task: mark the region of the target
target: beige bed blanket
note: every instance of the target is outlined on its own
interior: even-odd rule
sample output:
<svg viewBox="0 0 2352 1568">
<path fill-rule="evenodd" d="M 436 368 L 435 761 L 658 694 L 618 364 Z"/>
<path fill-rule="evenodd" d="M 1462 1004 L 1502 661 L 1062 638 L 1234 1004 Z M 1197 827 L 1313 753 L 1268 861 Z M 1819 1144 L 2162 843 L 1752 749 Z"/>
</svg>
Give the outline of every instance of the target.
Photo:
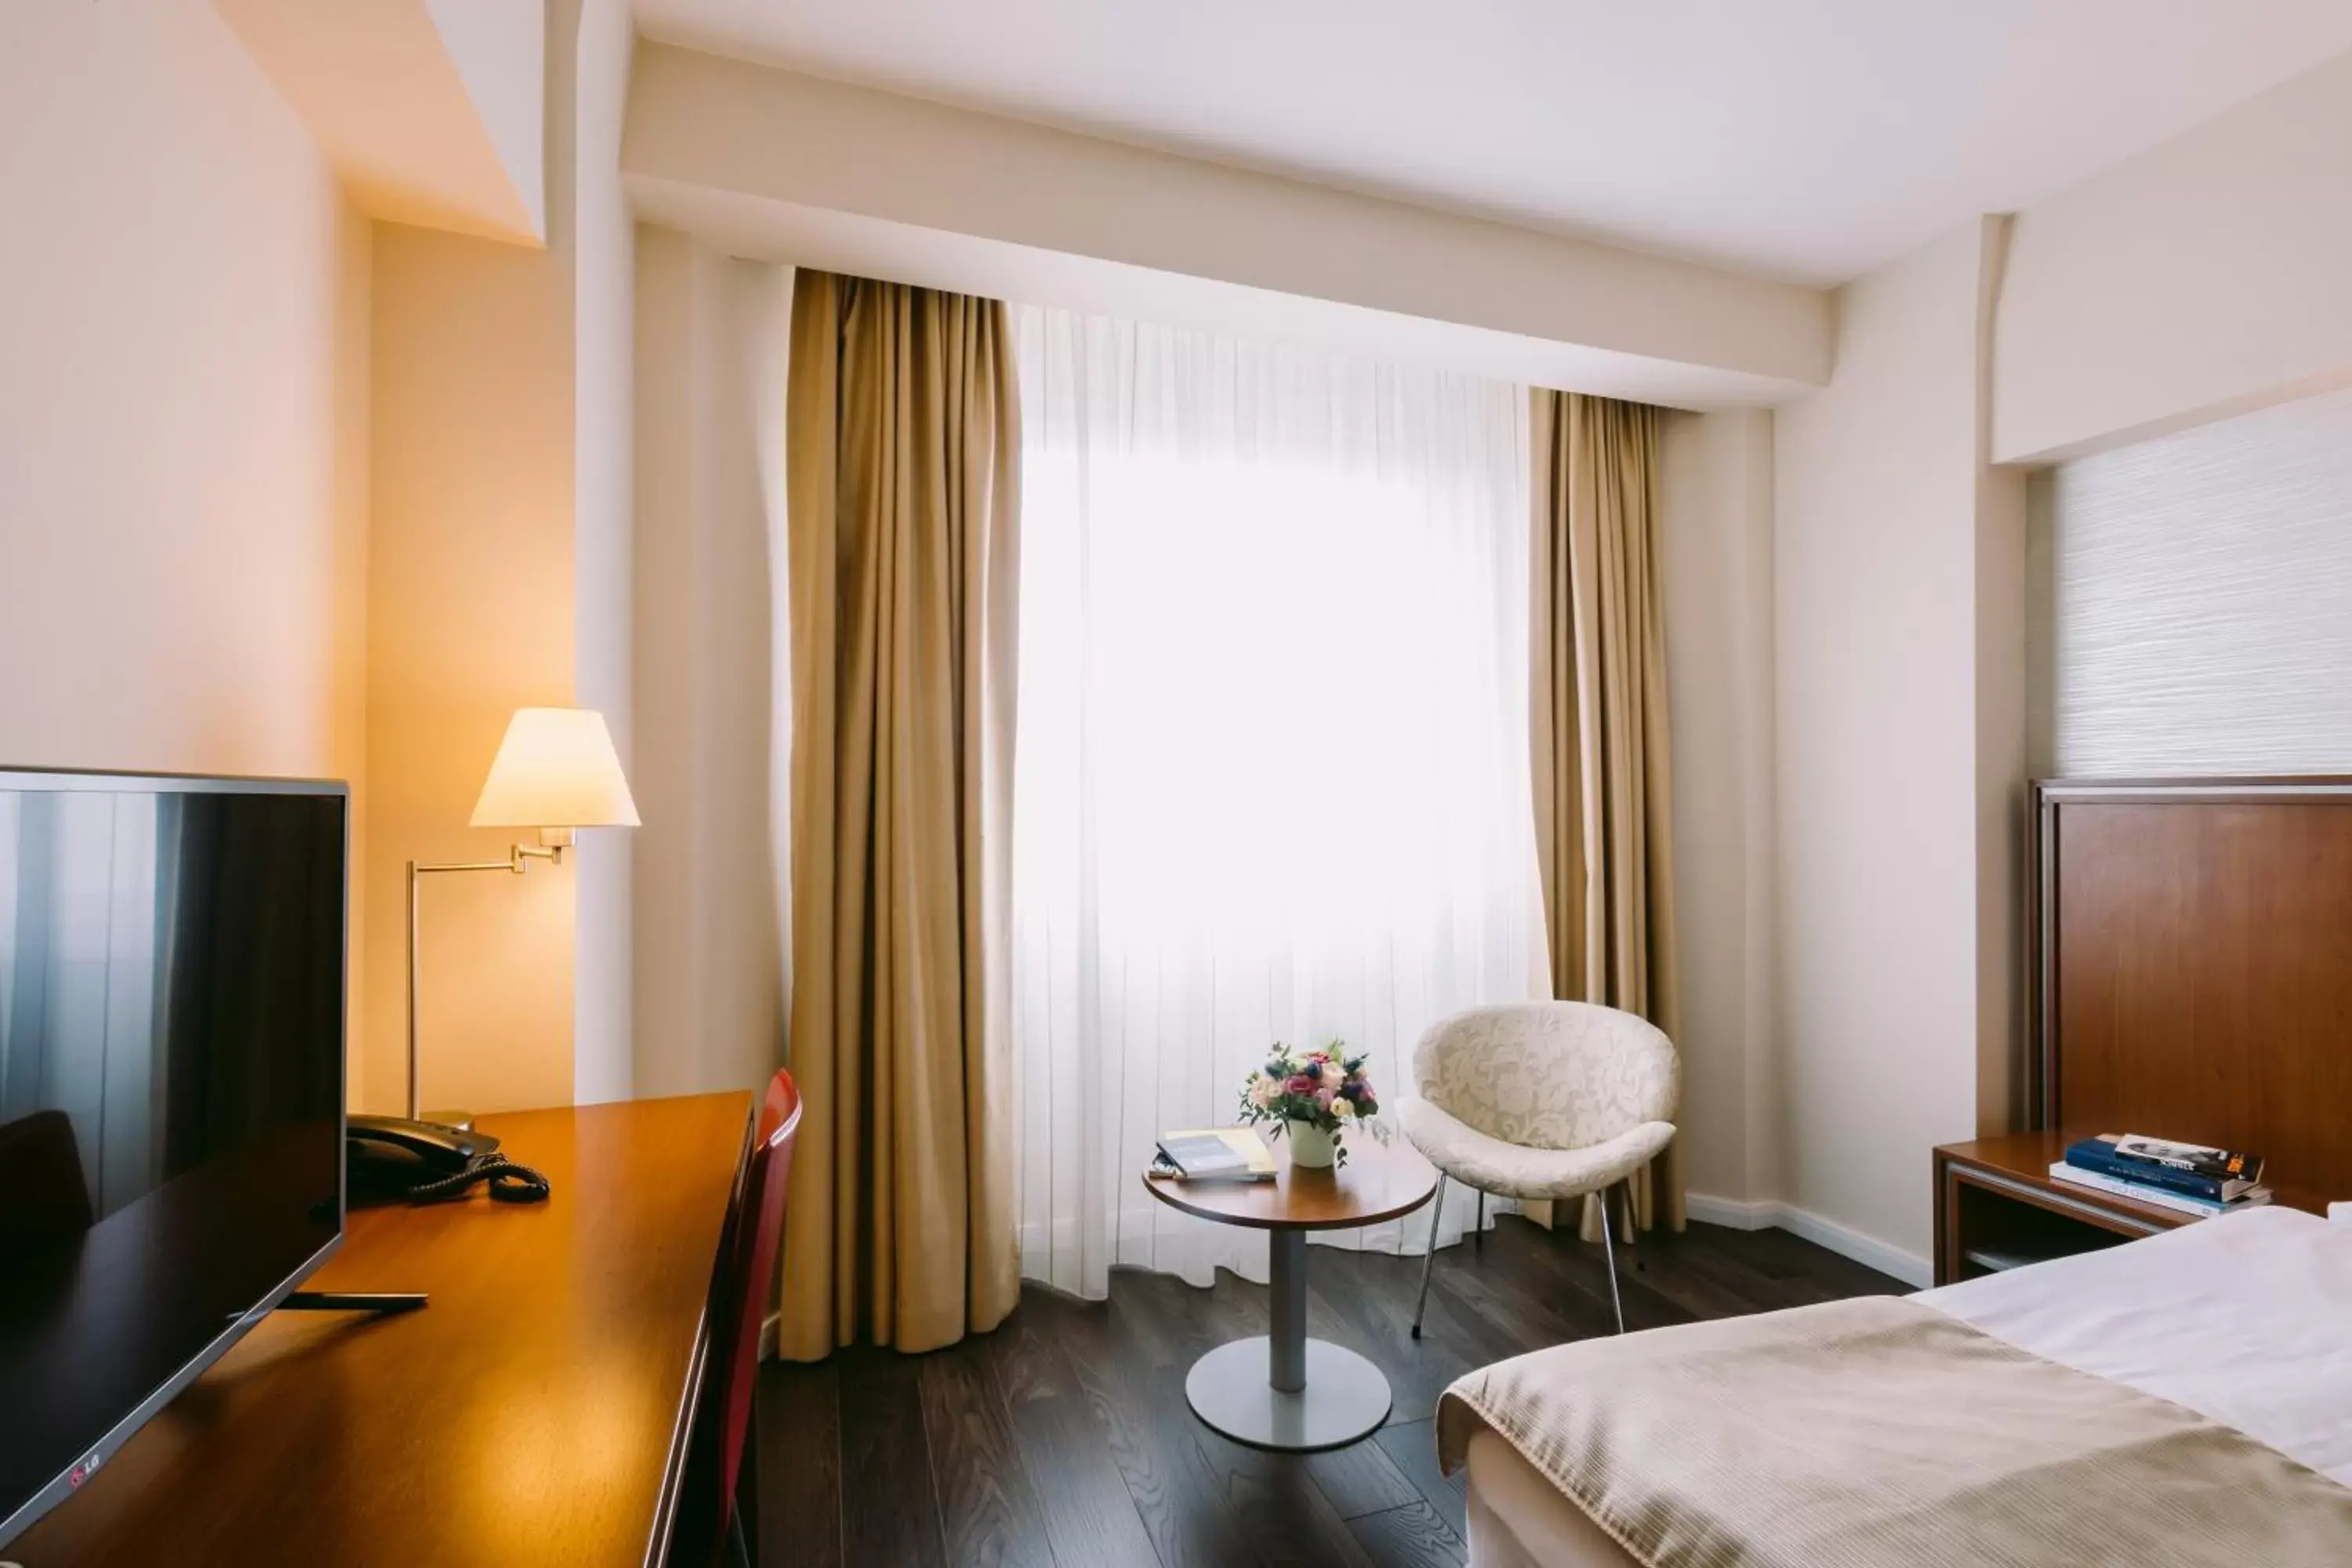
<svg viewBox="0 0 2352 1568">
<path fill-rule="evenodd" d="M 1493 1365 L 1456 1381 L 1437 1411 L 1441 1460 L 1451 1472 L 1481 1425 L 1501 1436 L 1646 1568 L 1990 1568 L 2110 1563 L 2151 1568 L 2344 1568 L 2352 1563 L 2352 1491 L 2239 1433 L 2179 1406 L 2027 1353 L 1929 1307 L 1901 1298 L 1870 1298 L 1554 1348 Z"/>
</svg>

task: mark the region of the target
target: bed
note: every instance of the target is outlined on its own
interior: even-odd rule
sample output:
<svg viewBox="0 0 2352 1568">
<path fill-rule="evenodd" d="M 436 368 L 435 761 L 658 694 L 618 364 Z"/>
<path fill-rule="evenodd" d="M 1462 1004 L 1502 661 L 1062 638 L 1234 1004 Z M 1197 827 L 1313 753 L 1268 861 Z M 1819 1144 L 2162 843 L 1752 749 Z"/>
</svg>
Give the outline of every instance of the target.
<svg viewBox="0 0 2352 1568">
<path fill-rule="evenodd" d="M 1765 1507 L 1856 1510 L 1854 1518 L 1795 1562 L 2042 1563 L 2051 1561 L 2235 1561 L 2352 1564 L 2352 1227 L 2286 1208 L 2261 1208 L 2116 1247 L 1884 1302 L 1876 1310 L 1922 1314 L 2016 1361 L 2029 1399 L 1980 1394 L 1989 1378 L 1972 1372 L 1949 1385 L 1979 1402 L 1961 1416 L 1910 1386 L 1903 1411 L 1887 1411 L 1867 1372 L 1823 1358 L 1775 1411 L 1750 1411 L 1752 1432 L 1789 1429 L 1752 1449 L 1749 1481 L 1781 1462 L 1819 1485 L 1773 1493 Z M 1717 1322 L 1540 1351 L 1462 1378 L 1439 1408 L 1444 1461 L 1470 1471 L 1470 1562 L 1474 1568 L 1663 1568 L 1790 1560 L 1735 1527 L 1741 1509 L 1646 1486 L 1646 1477 L 1595 1479 L 1587 1446 L 1609 1448 L 1624 1469 L 1660 1470 L 1656 1423 L 1643 1420 L 1660 1361 L 1684 1364 Z M 1871 1438 L 1902 1458 L 1934 1458 L 1927 1496 L 1941 1508 L 1961 1476 L 1969 1503 L 1995 1500 L 2004 1528 L 1940 1528 L 1903 1545 L 1903 1521 L 1871 1507 L 1919 1511 L 1919 1495 L 1875 1490 L 1826 1436 L 1848 1420 L 1875 1420 Z M 2037 1377 L 2075 1381 L 2071 1392 L 2137 1406 L 2148 1421 L 2171 1422 L 2153 1445 L 2085 1467 L 2076 1448 L 2099 1445 L 2042 1414 Z M 1569 1454 L 1486 1417 L 1496 1386 L 1549 1388 L 1570 1417 Z M 2245 1504 L 2242 1520 L 2194 1541 L 2211 1492 Z M 2226 1459 L 2209 1471 L 2183 1459 L 2182 1434 L 2196 1434 Z M 1978 1471 L 1949 1468 L 1940 1447 L 1976 1436 Z M 1717 1410 L 1738 1445 L 1738 1388 L 1722 1384 Z M 1995 1441 L 2003 1413 L 2035 1415 L 2021 1431 L 2035 1441 Z M 1825 1306 L 1744 1320 L 1749 1334 Z M 2064 1555 L 2046 1557 L 2034 1543 L 2070 1538 Z M 2116 1540 L 2117 1552 L 2083 1552 L 2085 1539 Z M 2037 1494 L 2055 1512 L 2029 1519 Z M 1611 1375 L 1631 1355 L 1650 1363 Z M 2144 1557 L 2145 1539 L 2174 1543 Z"/>
<path fill-rule="evenodd" d="M 1469 1374 L 1440 1402 L 1441 1458 L 1467 1470 L 1472 1560 L 1476 1568 L 1691 1568 L 1790 1562 L 1810 1568 L 2115 1562 L 2352 1564 L 2352 1226 L 2281 1206 L 2204 1221 L 2162 1236 L 1874 1303 L 1843 1303 L 1559 1347 Z M 2037 782 L 2030 792 L 2029 1037 L 2018 1077 L 2033 1126 L 2163 1132 L 2261 1150 L 2293 1187 L 2352 1197 L 2352 778 Z"/>
</svg>

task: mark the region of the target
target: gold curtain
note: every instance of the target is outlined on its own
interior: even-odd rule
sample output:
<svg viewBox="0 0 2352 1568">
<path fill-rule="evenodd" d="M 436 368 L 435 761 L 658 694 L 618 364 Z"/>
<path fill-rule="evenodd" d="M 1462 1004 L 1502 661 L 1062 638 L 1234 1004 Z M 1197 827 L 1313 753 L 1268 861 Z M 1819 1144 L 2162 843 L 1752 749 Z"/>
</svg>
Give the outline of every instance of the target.
<svg viewBox="0 0 2352 1568">
<path fill-rule="evenodd" d="M 1531 447 L 1534 458 L 1533 750 L 1538 849 L 1555 995 L 1633 1011 L 1677 1036 L 1669 747 L 1655 516 L 1657 411 L 1643 405 L 1538 389 L 1532 393 Z M 1639 1223 L 1681 1229 L 1685 1218 L 1677 1146 L 1671 1145 L 1634 1184 Z M 1588 1199 L 1581 1228 L 1589 1238 L 1599 1238 L 1600 1205 Z"/>
<path fill-rule="evenodd" d="M 793 719 L 791 777 L 792 987 L 788 1061 L 807 1103 L 788 1196 L 780 1338 L 783 1356 L 810 1361 L 859 1340 L 920 1352 L 995 1326 L 1016 1303 L 1019 1285 L 1009 1058 L 1009 842 L 1020 441 L 1013 352 L 1003 303 L 803 269 L 796 275 L 792 315 L 786 435 Z"/>
</svg>

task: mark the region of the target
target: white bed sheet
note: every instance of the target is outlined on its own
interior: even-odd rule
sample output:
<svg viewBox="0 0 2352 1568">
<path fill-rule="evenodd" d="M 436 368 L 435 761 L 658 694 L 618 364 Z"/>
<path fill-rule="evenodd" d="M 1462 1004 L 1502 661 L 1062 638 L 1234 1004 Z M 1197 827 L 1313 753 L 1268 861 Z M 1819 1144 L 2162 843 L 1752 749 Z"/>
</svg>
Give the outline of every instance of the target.
<svg viewBox="0 0 2352 1568">
<path fill-rule="evenodd" d="M 2025 1351 L 2169 1400 L 2220 1421 L 2347 1485 L 2352 1485 L 2352 1226 L 2285 1208 L 2263 1208 L 2202 1222 L 2126 1245 L 1922 1292 L 1917 1298 Z M 1634 1560 L 1605 1539 L 1561 1493 L 1500 1439 L 1472 1442 L 1469 1457 L 1473 1568 L 1532 1562 L 1545 1568 L 1617 1568 Z"/>
<path fill-rule="evenodd" d="M 2262 1208 L 2205 1221 L 2127 1245 L 1926 1291 L 1916 1298 L 2028 1352 L 2174 1402 L 2244 1433 L 2344 1484 L 2352 1485 L 2352 1226 L 2287 1208 Z"/>
</svg>

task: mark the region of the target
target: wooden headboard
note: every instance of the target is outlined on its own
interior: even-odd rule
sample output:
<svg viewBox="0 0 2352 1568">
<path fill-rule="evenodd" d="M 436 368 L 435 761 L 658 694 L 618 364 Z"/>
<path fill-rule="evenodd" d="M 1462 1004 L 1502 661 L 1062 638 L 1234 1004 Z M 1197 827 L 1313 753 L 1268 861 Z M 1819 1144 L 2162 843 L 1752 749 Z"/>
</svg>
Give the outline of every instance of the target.
<svg viewBox="0 0 2352 1568">
<path fill-rule="evenodd" d="M 2129 782 L 2053 781 L 2032 786 L 2035 875 L 2029 1089 L 2036 1124 L 2078 1133 L 2136 1131 L 2255 1150 L 2268 1156 L 2270 1180 L 2303 1197 L 2352 1198 L 2352 778 Z"/>
</svg>

